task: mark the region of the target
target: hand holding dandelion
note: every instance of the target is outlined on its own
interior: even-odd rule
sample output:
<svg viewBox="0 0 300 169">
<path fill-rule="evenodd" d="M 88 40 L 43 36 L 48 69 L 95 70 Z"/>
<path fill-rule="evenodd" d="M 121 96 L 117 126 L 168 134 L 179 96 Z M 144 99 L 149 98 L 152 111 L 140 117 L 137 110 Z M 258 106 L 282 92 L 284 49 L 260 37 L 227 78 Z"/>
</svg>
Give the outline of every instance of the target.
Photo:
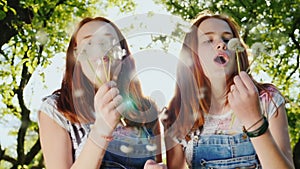
<svg viewBox="0 0 300 169">
<path fill-rule="evenodd" d="M 244 48 L 242 47 L 240 42 L 238 38 L 232 38 L 228 43 L 228 49 L 234 51 L 235 51 L 236 55 L 236 59 L 238 68 L 238 75 L 241 71 L 240 64 L 239 52 L 243 52 L 244 50 Z"/>
</svg>

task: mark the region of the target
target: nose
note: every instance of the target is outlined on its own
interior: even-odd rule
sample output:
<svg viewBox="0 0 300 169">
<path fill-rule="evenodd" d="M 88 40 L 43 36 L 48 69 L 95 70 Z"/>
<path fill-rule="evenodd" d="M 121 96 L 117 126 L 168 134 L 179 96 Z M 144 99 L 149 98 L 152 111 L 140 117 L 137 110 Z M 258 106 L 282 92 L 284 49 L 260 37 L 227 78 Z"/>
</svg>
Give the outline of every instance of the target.
<svg viewBox="0 0 300 169">
<path fill-rule="evenodd" d="M 218 42 L 216 48 L 219 50 L 226 50 L 227 48 L 226 43 L 225 45 L 224 41 L 220 40 L 222 41 Z"/>
</svg>

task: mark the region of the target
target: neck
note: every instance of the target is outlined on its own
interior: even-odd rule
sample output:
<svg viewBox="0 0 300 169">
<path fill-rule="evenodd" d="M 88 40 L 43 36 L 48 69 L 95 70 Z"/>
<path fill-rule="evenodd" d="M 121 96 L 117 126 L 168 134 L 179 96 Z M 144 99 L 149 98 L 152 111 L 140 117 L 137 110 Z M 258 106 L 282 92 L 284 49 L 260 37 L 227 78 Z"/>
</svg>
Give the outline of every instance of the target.
<svg viewBox="0 0 300 169">
<path fill-rule="evenodd" d="M 222 83 L 213 83 L 211 87 L 211 105 L 210 112 L 214 114 L 225 113 L 223 112 L 226 106 L 225 104 L 226 102 L 226 84 Z"/>
</svg>

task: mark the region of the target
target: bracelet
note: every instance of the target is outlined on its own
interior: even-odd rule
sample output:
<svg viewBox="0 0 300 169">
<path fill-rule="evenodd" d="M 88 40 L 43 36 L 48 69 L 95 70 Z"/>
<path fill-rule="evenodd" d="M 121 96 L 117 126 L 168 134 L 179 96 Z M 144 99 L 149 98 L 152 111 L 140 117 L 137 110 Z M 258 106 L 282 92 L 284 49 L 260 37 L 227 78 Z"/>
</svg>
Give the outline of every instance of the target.
<svg viewBox="0 0 300 169">
<path fill-rule="evenodd" d="M 253 127 L 258 124 L 258 123 L 264 119 L 264 116 L 262 116 L 259 120 L 249 127 L 247 130 L 248 131 Z"/>
<path fill-rule="evenodd" d="M 113 136 L 101 136 L 101 139 L 102 137 L 105 141 L 110 142 L 113 140 Z M 97 144 L 95 140 L 90 136 L 88 137 L 93 143 Z"/>
<path fill-rule="evenodd" d="M 113 136 L 110 136 L 102 135 L 96 131 L 92 130 L 91 129 L 90 133 L 89 133 L 87 138 L 91 140 L 93 143 L 99 147 L 104 148 L 107 143 L 107 142 L 111 142 L 113 140 Z M 93 126 L 90 127 L 93 128 Z M 102 142 L 105 141 L 105 143 Z M 103 144 L 105 145 L 100 145 Z"/>
<path fill-rule="evenodd" d="M 260 136 L 266 132 L 269 126 L 269 123 L 265 116 L 263 116 L 262 120 L 264 121 L 262 125 L 257 129 L 253 131 L 249 132 L 245 127 L 244 125 L 243 127 L 243 132 L 249 137 L 256 137 Z M 260 119 L 259 121 L 261 121 Z"/>
</svg>

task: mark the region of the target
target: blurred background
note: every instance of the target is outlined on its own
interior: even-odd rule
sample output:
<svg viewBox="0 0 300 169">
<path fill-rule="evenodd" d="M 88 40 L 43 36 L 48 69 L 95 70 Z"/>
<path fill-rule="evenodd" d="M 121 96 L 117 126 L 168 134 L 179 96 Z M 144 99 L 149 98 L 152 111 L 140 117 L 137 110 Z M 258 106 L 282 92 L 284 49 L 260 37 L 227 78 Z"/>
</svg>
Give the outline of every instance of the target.
<svg viewBox="0 0 300 169">
<path fill-rule="evenodd" d="M 244 41 L 250 48 L 255 42 L 261 42 L 266 50 L 256 58 L 249 58 L 255 61 L 251 66 L 251 73 L 257 81 L 274 83 L 286 98 L 286 106 L 289 123 L 289 129 L 296 168 L 300 168 L 300 36 L 300 0 L 287 1 L 283 0 L 272 1 L 268 0 L 250 0 L 246 1 L 238 0 L 234 1 L 222 0 L 102 0 L 0 0 L 0 127 L 0 168 L 44 168 L 43 159 L 38 136 L 37 113 L 42 98 L 50 94 L 60 87 L 64 69 L 66 48 L 71 35 L 77 23 L 86 16 L 104 16 L 117 24 L 127 39 L 131 50 L 135 57 L 139 76 L 145 94 L 155 99 L 160 108 L 167 105 L 172 96 L 174 88 L 177 57 L 187 25 L 191 21 L 203 10 L 209 10 L 215 13 L 222 13 L 232 16 L 241 27 L 241 34 Z M 152 67 L 160 67 L 154 61 L 164 62 L 164 58 L 170 63 L 157 69 L 148 69 Z M 144 24 L 146 18 L 155 20 Z M 154 25 L 158 27 L 148 30 L 146 28 Z M 145 57 L 147 62 L 152 64 L 145 65 Z"/>
</svg>

